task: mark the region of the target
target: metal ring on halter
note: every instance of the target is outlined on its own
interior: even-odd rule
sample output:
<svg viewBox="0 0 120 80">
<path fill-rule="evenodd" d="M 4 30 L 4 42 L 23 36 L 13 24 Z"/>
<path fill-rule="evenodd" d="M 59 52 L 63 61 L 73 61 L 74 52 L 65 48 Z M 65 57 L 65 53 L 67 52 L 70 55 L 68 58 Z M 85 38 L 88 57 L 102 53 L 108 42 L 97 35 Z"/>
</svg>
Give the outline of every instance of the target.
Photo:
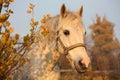
<svg viewBox="0 0 120 80">
<path fill-rule="evenodd" d="M 65 46 L 59 37 L 57 38 L 59 39 L 57 39 L 62 47 L 64 51 L 64 54 L 67 55 L 68 55 L 68 52 L 73 49 L 79 47 L 85 47 L 86 48 L 85 44 L 81 43 L 79 43 L 72 45 L 68 47 L 65 47 Z"/>
</svg>

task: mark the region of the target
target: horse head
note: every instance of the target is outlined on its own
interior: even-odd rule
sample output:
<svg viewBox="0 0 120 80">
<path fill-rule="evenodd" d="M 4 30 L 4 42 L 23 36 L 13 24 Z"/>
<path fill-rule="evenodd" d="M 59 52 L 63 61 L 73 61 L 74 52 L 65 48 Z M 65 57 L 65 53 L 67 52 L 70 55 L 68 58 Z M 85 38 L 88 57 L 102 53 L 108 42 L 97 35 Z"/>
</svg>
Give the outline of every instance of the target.
<svg viewBox="0 0 120 80">
<path fill-rule="evenodd" d="M 89 58 L 87 53 L 86 51 L 85 42 L 84 44 L 85 32 L 86 32 L 84 26 L 83 27 L 82 17 L 83 7 L 79 8 L 81 9 L 76 12 L 67 11 L 65 5 L 63 4 L 60 10 L 60 14 L 58 28 L 58 36 L 59 52 L 60 52 L 66 55 L 67 59 L 69 60 L 71 64 L 77 71 L 78 72 L 84 72 L 86 71 L 88 67 L 90 62 L 90 58 Z"/>
</svg>

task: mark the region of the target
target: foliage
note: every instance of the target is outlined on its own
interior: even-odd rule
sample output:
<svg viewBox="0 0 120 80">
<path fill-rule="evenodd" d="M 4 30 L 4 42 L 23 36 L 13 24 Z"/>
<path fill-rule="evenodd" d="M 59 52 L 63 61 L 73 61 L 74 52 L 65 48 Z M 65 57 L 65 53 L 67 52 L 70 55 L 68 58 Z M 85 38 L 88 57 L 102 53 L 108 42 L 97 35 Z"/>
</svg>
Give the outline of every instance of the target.
<svg viewBox="0 0 120 80">
<path fill-rule="evenodd" d="M 91 34 L 92 40 L 93 38 L 94 45 L 92 49 L 93 49 L 93 52 L 96 48 L 97 52 L 95 53 L 100 53 L 98 52 L 103 53 L 107 53 L 105 54 L 110 53 L 112 52 L 110 51 L 117 49 L 115 48 L 119 48 L 120 45 L 117 43 L 119 43 L 117 39 L 117 37 L 116 39 L 114 35 L 114 31 L 113 27 L 114 29 L 114 24 L 113 23 L 109 21 L 104 17 L 102 21 L 101 22 L 101 18 L 98 16 L 96 21 L 97 22 L 90 26 L 90 27 L 92 31 Z"/>
<path fill-rule="evenodd" d="M 41 30 L 42 30 L 41 34 L 45 36 L 49 33 L 49 29 L 45 26 L 44 25 L 44 24 L 46 21 L 50 16 L 50 14 L 46 14 L 48 15 L 44 15 L 43 19 L 41 19 L 42 26 L 41 24 L 40 29 Z"/>
<path fill-rule="evenodd" d="M 29 67 L 31 66 L 29 62 L 33 60 L 33 57 L 31 60 L 30 58 L 26 56 L 27 52 L 31 49 L 31 45 L 37 40 L 37 34 L 36 34 L 38 30 L 40 30 L 41 30 L 41 34 L 44 36 L 46 36 L 49 32 L 48 28 L 44 26 L 44 25 L 46 21 L 50 16 L 50 14 L 44 15 L 43 19 L 40 21 L 41 23 L 41 27 L 40 25 L 39 29 L 38 28 L 39 22 L 39 21 L 36 21 L 34 17 L 35 15 L 34 16 L 34 11 L 35 5 L 34 5 L 30 3 L 29 8 L 27 11 L 28 14 L 31 15 L 30 25 L 31 29 L 30 28 L 30 33 L 23 37 L 22 41 L 24 42 L 19 42 L 19 39 L 17 43 L 16 42 L 18 50 L 20 47 L 24 47 L 25 48 L 21 50 L 20 55 L 22 52 L 22 55 L 24 50 L 24 55 L 21 57 L 23 58 L 27 60 L 27 61 L 24 62 L 23 65 L 22 65 L 18 68 L 14 70 L 13 69 L 14 73 L 13 75 L 10 75 L 11 79 L 15 79 L 16 80 L 20 79 L 25 80 L 23 79 L 27 80 L 26 79 L 31 79 L 29 80 L 33 79 L 29 72 L 26 72 L 28 69 L 30 72 Z M 44 22 L 41 21 L 44 19 Z M 27 64 L 25 63 L 28 62 Z M 18 51 L 17 49 L 16 51 Z M 20 61 L 19 59 L 18 61 Z M 27 65 L 27 69 L 26 67 Z M 30 59 L 27 59 L 28 58 Z M 27 75 L 27 78 L 26 77 Z"/>
<path fill-rule="evenodd" d="M 91 37 L 93 41 L 93 45 L 90 47 L 89 51 L 91 55 L 89 56 L 91 56 L 92 68 L 93 70 L 108 71 L 109 74 L 109 71 L 115 71 L 120 70 L 119 58 L 118 56 L 120 53 L 119 54 L 120 48 L 120 44 L 116 37 L 115 38 L 114 31 L 114 24 L 108 20 L 107 20 L 105 16 L 102 20 L 99 16 L 97 16 L 96 21 L 96 22 L 91 25 L 90 24 L 91 33 Z M 120 72 L 115 72 L 118 73 Z"/>
<path fill-rule="evenodd" d="M 10 15 L 14 13 L 13 12 L 10 8 L 9 10 L 9 5 L 12 4 L 10 3 L 15 1 L 13 0 L 0 0 L 0 5 L 1 3 L 0 7 L 1 7 L 0 13 L 1 13 L 2 9 L 4 13 L 2 14 L 0 14 L 0 76 L 0 80 L 6 80 L 4 79 L 8 80 L 10 75 L 16 70 L 18 69 L 22 69 L 21 67 L 27 62 L 30 60 L 24 57 L 24 56 L 27 52 L 32 44 L 35 40 L 35 33 L 36 29 L 35 29 L 38 24 L 38 21 L 34 21 L 34 17 L 32 17 L 30 24 L 31 25 L 30 34 L 28 34 L 22 38 L 22 42 L 20 42 L 20 39 L 19 34 L 17 34 L 13 35 L 12 33 L 14 32 L 14 28 L 10 26 L 11 24 L 8 19 L 9 19 Z M 33 12 L 34 6 L 33 8 L 31 3 L 30 5 L 31 13 L 33 13 Z"/>
</svg>

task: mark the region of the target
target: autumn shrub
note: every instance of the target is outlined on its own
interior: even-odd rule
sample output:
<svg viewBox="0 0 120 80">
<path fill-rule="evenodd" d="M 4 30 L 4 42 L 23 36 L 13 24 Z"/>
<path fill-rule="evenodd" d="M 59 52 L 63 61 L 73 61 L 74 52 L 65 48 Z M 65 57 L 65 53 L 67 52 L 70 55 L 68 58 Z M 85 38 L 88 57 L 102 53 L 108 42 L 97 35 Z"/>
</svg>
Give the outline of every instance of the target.
<svg viewBox="0 0 120 80">
<path fill-rule="evenodd" d="M 21 68 L 25 63 L 29 61 L 29 59 L 24 57 L 24 56 L 27 52 L 32 44 L 35 40 L 35 33 L 36 29 L 35 28 L 38 24 L 38 22 L 34 20 L 34 17 L 32 17 L 30 24 L 31 27 L 30 32 L 30 33 L 26 35 L 21 39 L 19 36 L 19 34 L 13 34 L 14 30 L 13 26 L 12 28 L 11 26 L 11 22 L 10 24 L 9 17 L 14 13 L 9 7 L 9 5 L 13 2 L 15 1 L 13 0 L 0 0 L 0 80 L 5 80 L 6 78 L 6 80 L 10 79 L 10 76 L 12 76 L 13 72 Z M 32 14 L 32 11 L 34 8 L 35 7 L 31 4 L 30 6 L 31 12 Z"/>
</svg>

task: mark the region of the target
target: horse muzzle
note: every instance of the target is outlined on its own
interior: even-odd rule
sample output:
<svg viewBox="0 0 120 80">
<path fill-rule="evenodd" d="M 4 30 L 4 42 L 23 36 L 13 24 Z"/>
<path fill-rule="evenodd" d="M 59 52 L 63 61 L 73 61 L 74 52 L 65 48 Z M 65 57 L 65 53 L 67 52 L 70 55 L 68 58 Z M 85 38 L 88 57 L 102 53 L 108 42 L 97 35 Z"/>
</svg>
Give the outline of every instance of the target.
<svg viewBox="0 0 120 80">
<path fill-rule="evenodd" d="M 78 73 L 83 73 L 87 71 L 88 67 L 87 68 L 85 64 L 80 61 L 82 60 L 79 61 L 75 61 L 74 64 L 75 68 Z"/>
</svg>

